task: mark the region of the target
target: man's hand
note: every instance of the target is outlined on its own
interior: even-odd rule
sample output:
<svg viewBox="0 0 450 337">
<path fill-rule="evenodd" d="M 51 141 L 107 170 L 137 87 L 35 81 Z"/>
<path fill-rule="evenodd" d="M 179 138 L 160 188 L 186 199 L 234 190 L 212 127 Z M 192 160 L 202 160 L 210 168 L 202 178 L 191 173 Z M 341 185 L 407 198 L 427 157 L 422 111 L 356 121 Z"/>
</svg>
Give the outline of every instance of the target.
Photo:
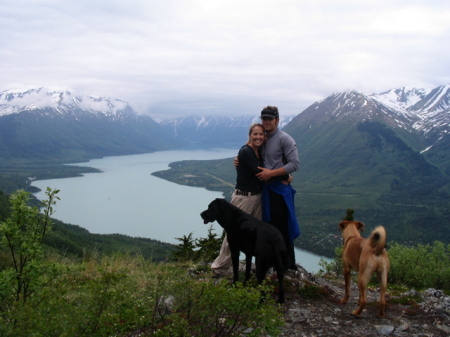
<svg viewBox="0 0 450 337">
<path fill-rule="evenodd" d="M 263 181 L 267 181 L 276 176 L 285 175 L 287 175 L 287 173 L 285 169 L 283 167 L 271 170 L 263 167 L 259 167 L 257 168 L 261 170 L 261 172 L 257 173 L 256 176 L 259 180 Z"/>
<path fill-rule="evenodd" d="M 259 167 L 257 168 L 261 170 L 261 172 L 257 173 L 256 176 L 259 180 L 263 181 L 267 181 L 271 179 L 274 175 L 273 176 L 273 171 L 269 169 L 261 167 Z"/>
</svg>

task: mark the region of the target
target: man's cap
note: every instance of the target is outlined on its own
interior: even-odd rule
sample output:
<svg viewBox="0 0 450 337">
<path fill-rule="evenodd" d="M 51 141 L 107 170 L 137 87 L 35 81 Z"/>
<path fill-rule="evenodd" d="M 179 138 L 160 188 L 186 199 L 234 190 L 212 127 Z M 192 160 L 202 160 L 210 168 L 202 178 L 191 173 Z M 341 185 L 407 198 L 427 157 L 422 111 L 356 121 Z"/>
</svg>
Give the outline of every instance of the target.
<svg viewBox="0 0 450 337">
<path fill-rule="evenodd" d="M 279 116 L 278 112 L 269 108 L 266 108 L 261 111 L 261 118 L 265 117 L 274 118 L 279 118 Z"/>
</svg>

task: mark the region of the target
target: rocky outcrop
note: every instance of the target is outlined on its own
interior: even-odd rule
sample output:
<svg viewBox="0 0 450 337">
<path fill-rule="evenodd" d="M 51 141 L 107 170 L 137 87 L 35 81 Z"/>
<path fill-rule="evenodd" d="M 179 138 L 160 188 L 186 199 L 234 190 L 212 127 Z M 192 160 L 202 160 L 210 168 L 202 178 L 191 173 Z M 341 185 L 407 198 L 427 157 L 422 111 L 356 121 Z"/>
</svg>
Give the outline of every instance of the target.
<svg viewBox="0 0 450 337">
<path fill-rule="evenodd" d="M 334 336 L 338 337 L 347 336 L 355 337 L 360 336 L 412 336 L 433 337 L 450 335 L 450 297 L 445 295 L 441 290 L 429 289 L 420 293 L 414 290 L 396 295 L 389 294 L 387 300 L 386 317 L 376 317 L 379 294 L 377 289 L 368 289 L 368 303 L 359 319 L 350 314 L 357 305 L 358 297 L 358 287 L 353 282 L 351 297 L 348 303 L 344 305 L 340 303 L 344 290 L 343 279 L 331 279 L 315 276 L 300 267 L 296 272 L 290 271 L 286 277 L 288 288 L 286 295 L 286 302 L 283 307 L 286 324 L 281 335 L 288 337 L 298 336 L 305 337 Z M 418 304 L 399 304 L 401 298 L 413 298 L 419 298 Z M 314 290 L 304 290 L 309 288 Z"/>
</svg>

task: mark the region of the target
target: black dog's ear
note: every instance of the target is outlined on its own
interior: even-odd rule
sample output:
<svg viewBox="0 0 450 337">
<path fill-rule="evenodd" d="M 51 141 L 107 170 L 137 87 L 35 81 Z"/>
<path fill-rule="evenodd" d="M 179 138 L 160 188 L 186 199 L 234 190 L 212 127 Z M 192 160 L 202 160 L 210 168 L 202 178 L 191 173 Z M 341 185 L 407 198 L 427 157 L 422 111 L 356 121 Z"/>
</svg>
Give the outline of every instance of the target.
<svg viewBox="0 0 450 337">
<path fill-rule="evenodd" d="M 217 198 L 216 201 L 217 207 L 220 212 L 223 208 L 224 210 L 224 205 L 226 202 L 226 200 L 222 198 Z"/>
</svg>

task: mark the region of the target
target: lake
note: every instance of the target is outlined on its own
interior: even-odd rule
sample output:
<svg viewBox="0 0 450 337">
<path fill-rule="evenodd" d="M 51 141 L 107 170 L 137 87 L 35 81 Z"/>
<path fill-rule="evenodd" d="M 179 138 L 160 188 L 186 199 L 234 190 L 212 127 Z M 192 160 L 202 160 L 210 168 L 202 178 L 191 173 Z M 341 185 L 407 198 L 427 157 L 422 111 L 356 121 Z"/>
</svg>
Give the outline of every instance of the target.
<svg viewBox="0 0 450 337">
<path fill-rule="evenodd" d="M 192 233 L 195 238 L 206 237 L 210 225 L 204 225 L 200 214 L 213 199 L 224 197 L 221 192 L 209 191 L 203 188 L 183 186 L 152 176 L 152 172 L 168 169 L 170 163 L 182 160 L 209 160 L 234 157 L 237 153 L 237 149 L 214 149 L 210 150 L 185 150 L 163 151 L 145 154 L 107 157 L 70 165 L 93 167 L 102 171 L 101 173 L 88 173 L 80 177 L 34 181 L 32 185 L 40 189 L 35 195 L 40 200 L 45 199 L 45 191 L 47 187 L 60 190 L 59 199 L 55 207 L 54 218 L 69 224 L 79 225 L 92 233 L 105 234 L 117 233 L 135 237 L 144 237 L 175 244 L 180 243 L 176 239 Z M 320 269 L 318 263 L 321 257 L 296 248 L 296 259 L 308 272 L 315 272 Z M 221 234 L 222 228 L 215 222 L 212 227 L 216 233 Z"/>
</svg>

